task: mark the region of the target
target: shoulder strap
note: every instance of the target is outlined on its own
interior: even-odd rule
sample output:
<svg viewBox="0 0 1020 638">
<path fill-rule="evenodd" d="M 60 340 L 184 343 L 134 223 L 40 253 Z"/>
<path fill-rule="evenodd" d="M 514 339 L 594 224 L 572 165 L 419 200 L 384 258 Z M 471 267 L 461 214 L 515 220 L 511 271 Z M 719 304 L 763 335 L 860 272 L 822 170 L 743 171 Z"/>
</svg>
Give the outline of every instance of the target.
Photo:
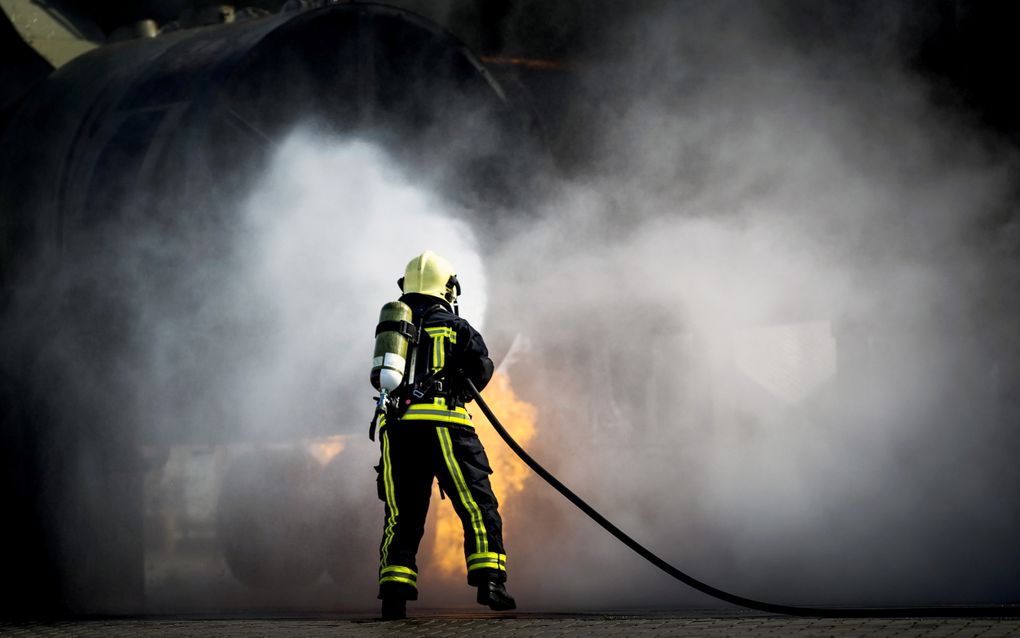
<svg viewBox="0 0 1020 638">
<path fill-rule="evenodd" d="M 447 399 L 448 404 L 452 404 L 454 397 L 451 384 L 448 379 L 449 368 L 445 367 L 437 370 L 431 370 L 418 381 L 412 384 L 412 395 L 419 400 L 429 396 L 441 396 Z M 423 314 L 423 319 L 434 311 L 447 309 L 441 304 L 433 304 Z M 455 329 L 456 325 L 451 326 Z"/>
<path fill-rule="evenodd" d="M 423 325 L 428 316 L 437 309 L 442 309 L 442 305 L 437 303 L 425 309 L 412 329 L 414 336 L 411 340 L 410 349 L 404 376 L 406 385 L 410 387 L 414 387 L 418 351 L 423 340 L 421 336 L 424 330 Z"/>
</svg>

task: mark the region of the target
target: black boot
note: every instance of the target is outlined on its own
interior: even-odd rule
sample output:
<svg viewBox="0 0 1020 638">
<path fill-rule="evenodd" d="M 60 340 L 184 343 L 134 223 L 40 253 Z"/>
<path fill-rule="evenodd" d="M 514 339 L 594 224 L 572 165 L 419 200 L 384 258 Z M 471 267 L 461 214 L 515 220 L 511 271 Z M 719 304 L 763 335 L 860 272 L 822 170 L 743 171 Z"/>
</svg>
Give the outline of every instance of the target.
<svg viewBox="0 0 1020 638">
<path fill-rule="evenodd" d="M 386 621 L 391 620 L 399 620 L 406 619 L 406 600 L 402 598 L 386 597 L 382 599 L 382 620 Z"/>
<path fill-rule="evenodd" d="M 509 595 L 504 584 L 500 582 L 492 581 L 487 581 L 478 586 L 477 601 L 479 604 L 486 605 L 491 609 L 495 611 L 503 611 L 515 609 L 516 605 L 514 598 Z"/>
</svg>

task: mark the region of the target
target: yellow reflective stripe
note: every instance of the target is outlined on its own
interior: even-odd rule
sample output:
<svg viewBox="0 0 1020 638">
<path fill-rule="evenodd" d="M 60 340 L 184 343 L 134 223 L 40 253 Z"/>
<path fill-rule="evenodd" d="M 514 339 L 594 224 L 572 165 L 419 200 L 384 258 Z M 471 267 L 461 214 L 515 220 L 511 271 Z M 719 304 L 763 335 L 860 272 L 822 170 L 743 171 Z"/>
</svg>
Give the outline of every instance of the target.
<svg viewBox="0 0 1020 638">
<path fill-rule="evenodd" d="M 456 331 L 450 327 L 440 326 L 438 327 L 426 327 L 425 330 L 428 335 L 433 337 L 440 336 L 450 339 L 452 343 L 456 343 Z"/>
<path fill-rule="evenodd" d="M 459 413 L 446 410 L 425 409 L 412 412 L 410 410 L 403 417 L 403 421 L 429 421 L 441 423 L 446 423 L 472 427 L 472 422 L 469 415 Z"/>
<path fill-rule="evenodd" d="M 401 576 L 386 576 L 379 579 L 379 585 L 388 582 L 396 582 L 409 584 L 417 589 L 417 585 L 415 581 L 407 577 Z"/>
<path fill-rule="evenodd" d="M 385 574 L 395 572 L 409 575 L 415 578 L 417 577 L 417 573 L 412 569 L 402 566 L 398 565 L 384 566 L 380 571 L 381 574 Z"/>
<path fill-rule="evenodd" d="M 390 451 L 387 431 L 381 431 L 381 435 L 383 451 L 383 470 L 384 488 L 388 512 L 387 523 L 384 532 L 384 538 L 381 550 L 381 566 L 386 567 L 388 559 L 388 549 L 392 541 L 398 512 L 395 500 L 394 487 L 392 473 L 392 463 L 390 457 Z"/>
<path fill-rule="evenodd" d="M 405 414 L 404 419 L 431 417 L 449 418 L 451 419 L 462 420 L 468 423 L 471 423 L 470 415 L 459 411 L 449 410 L 441 408 L 424 407 L 413 410 L 409 409 Z"/>
<path fill-rule="evenodd" d="M 448 413 L 454 415 L 458 415 L 465 418 L 471 417 L 467 410 L 463 407 L 458 406 L 453 408 L 449 408 L 442 403 L 424 403 L 422 404 L 413 404 L 408 407 L 405 414 L 418 413 L 435 412 Z"/>
<path fill-rule="evenodd" d="M 472 426 L 471 416 L 464 407 L 447 408 L 443 399 L 437 399 L 430 403 L 414 404 L 408 407 L 403 417 L 404 420 L 427 420 L 468 426 Z"/>
<path fill-rule="evenodd" d="M 445 353 L 444 339 L 448 337 L 451 330 L 447 327 L 435 327 L 433 328 L 426 328 L 426 333 L 432 337 L 432 360 L 431 365 L 433 370 L 437 370 L 442 368 L 444 363 Z"/>
<path fill-rule="evenodd" d="M 409 584 L 416 587 L 417 574 L 413 569 L 398 565 L 385 566 L 380 569 L 380 574 L 379 583 L 392 582 L 399 582 Z"/>
<path fill-rule="evenodd" d="M 442 327 L 437 327 L 425 328 L 426 333 L 432 337 L 432 357 L 431 366 L 433 370 L 441 370 L 445 365 L 445 340 L 449 339 L 451 343 L 456 344 L 456 331 L 449 327 Z"/>
<path fill-rule="evenodd" d="M 487 552 L 487 535 L 481 516 L 480 509 L 472 497 L 469 489 L 459 466 L 456 462 L 452 448 L 452 444 L 448 430 L 441 428 L 437 428 L 437 432 L 446 465 L 457 490 L 459 496 L 470 516 L 473 530 L 476 538 L 475 547 L 483 552 Z"/>
<path fill-rule="evenodd" d="M 495 570 L 506 571 L 506 555 L 492 552 L 482 552 L 468 555 L 466 561 L 468 571 L 484 568 L 497 569 Z"/>
<path fill-rule="evenodd" d="M 422 410 L 439 410 L 448 411 L 467 416 L 470 414 L 464 406 L 447 407 L 445 399 L 441 397 L 436 397 L 429 402 L 417 403 L 413 403 L 407 407 L 407 411 Z"/>
</svg>

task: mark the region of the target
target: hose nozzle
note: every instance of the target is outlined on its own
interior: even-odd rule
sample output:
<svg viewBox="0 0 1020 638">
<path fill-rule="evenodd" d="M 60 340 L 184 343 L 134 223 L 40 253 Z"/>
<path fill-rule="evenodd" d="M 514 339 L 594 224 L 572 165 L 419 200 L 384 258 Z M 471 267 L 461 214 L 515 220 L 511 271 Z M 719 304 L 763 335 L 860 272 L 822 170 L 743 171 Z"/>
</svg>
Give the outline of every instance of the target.
<svg viewBox="0 0 1020 638">
<path fill-rule="evenodd" d="M 377 402 L 376 409 L 370 424 L 369 435 L 370 440 L 374 441 L 378 422 L 380 417 L 385 415 L 388 399 L 389 392 L 385 389 L 381 389 L 378 397 L 376 397 Z"/>
</svg>

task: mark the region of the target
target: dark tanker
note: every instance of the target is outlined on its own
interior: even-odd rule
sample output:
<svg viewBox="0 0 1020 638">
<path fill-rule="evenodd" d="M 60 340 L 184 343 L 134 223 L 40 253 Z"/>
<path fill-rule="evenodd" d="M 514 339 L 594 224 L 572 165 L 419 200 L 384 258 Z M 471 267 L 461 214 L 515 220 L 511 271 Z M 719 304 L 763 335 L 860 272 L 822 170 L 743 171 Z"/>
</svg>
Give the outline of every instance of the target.
<svg viewBox="0 0 1020 638">
<path fill-rule="evenodd" d="M 3 303 L 0 492 L 5 510 L 0 543 L 7 553 L 0 606 L 7 613 L 138 611 L 145 608 L 146 526 L 161 524 L 144 497 L 146 471 L 173 463 L 170 446 L 248 444 L 238 424 L 183 422 L 158 428 L 155 420 L 125 418 L 132 389 L 108 380 L 118 364 L 110 354 L 136 350 L 132 312 L 116 300 L 131 274 L 118 267 L 118 238 L 143 231 L 161 243 L 145 260 L 146 287 L 187 298 L 176 248 L 201 243 L 212 254 L 229 240 L 230 212 L 254 188 L 273 151 L 296 127 L 372 141 L 399 165 L 450 198 L 487 211 L 510 209 L 535 157 L 534 120 L 507 96 L 475 56 L 448 32 L 406 11 L 377 5 L 352 3 L 254 17 L 237 23 L 181 30 L 102 46 L 60 68 L 4 111 L 0 188 L 3 205 Z M 345 539 L 324 540 L 303 502 L 320 498 L 319 469 L 303 452 L 241 453 L 226 471 L 215 531 L 185 526 L 184 539 L 217 533 L 231 572 L 250 585 L 307 583 L 327 568 L 335 575 L 344 569 L 308 549 Z M 261 536 L 249 533 L 252 516 L 284 521 Z M 265 497 L 247 509 L 238 493 L 266 488 Z M 70 371 L 54 353 L 70 347 L 78 364 Z M 466 129 L 473 144 L 454 147 L 445 142 Z M 188 388 L 167 388 L 174 400 L 188 401 Z M 337 435 L 319 425 L 307 436 Z"/>
</svg>

